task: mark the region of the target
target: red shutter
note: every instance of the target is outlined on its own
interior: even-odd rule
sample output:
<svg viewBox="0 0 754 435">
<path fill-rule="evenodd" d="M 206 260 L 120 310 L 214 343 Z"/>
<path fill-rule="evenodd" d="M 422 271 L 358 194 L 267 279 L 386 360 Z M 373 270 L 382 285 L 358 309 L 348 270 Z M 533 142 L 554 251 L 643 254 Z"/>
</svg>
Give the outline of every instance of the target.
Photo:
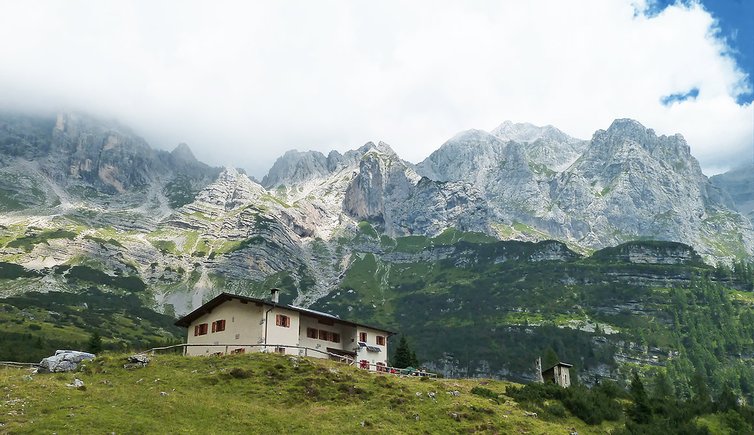
<svg viewBox="0 0 754 435">
<path fill-rule="evenodd" d="M 194 332 L 194 336 L 198 336 L 199 334 L 199 325 L 195 325 Z"/>
</svg>

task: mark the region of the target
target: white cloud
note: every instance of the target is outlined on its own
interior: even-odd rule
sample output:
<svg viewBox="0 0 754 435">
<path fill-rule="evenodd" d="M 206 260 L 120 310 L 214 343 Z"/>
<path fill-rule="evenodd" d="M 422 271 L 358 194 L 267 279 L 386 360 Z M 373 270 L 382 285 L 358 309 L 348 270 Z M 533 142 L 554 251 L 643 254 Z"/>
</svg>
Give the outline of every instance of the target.
<svg viewBox="0 0 754 435">
<path fill-rule="evenodd" d="M 662 133 L 682 132 L 707 171 L 722 169 L 752 155 L 752 107 L 735 104 L 737 95 L 747 89 L 747 77 L 725 53 L 727 49 L 715 36 L 715 21 L 701 6 L 674 6 L 651 18 L 635 14 L 634 0 L 497 2 L 394 1 L 180 2 L 160 1 L 124 2 L 70 1 L 16 2 L 2 0 L 0 10 L 0 92 L 6 104 L 22 103 L 39 107 L 66 106 L 117 117 L 145 135 L 157 147 L 169 148 L 181 141 L 188 142 L 199 158 L 211 163 L 241 165 L 260 177 L 286 149 L 349 150 L 369 140 L 385 140 L 409 161 L 419 161 L 461 129 L 492 128 L 505 119 L 553 125 L 584 139 L 619 117 L 632 117 Z M 665 106 L 660 98 L 698 88 L 697 98 Z"/>
</svg>

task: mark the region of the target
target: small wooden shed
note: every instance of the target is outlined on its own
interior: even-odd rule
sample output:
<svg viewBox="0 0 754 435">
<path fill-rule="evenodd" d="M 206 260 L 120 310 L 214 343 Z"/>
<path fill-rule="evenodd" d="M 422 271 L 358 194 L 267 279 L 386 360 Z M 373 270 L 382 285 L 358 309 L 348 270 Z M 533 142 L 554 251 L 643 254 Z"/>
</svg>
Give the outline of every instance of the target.
<svg viewBox="0 0 754 435">
<path fill-rule="evenodd" d="M 559 362 L 546 370 L 542 371 L 542 377 L 544 382 L 552 382 L 562 387 L 566 388 L 571 385 L 570 372 L 571 364 L 563 363 L 564 362 Z"/>
</svg>

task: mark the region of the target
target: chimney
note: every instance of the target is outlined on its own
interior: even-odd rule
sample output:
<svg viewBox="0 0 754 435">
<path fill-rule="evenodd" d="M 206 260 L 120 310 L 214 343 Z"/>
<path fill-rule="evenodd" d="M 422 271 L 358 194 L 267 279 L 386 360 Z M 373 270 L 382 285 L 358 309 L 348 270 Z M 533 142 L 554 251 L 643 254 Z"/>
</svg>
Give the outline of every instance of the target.
<svg viewBox="0 0 754 435">
<path fill-rule="evenodd" d="M 278 303 L 279 301 L 279 294 L 280 290 L 277 288 L 272 288 L 271 291 L 271 301 L 274 303 Z"/>
</svg>

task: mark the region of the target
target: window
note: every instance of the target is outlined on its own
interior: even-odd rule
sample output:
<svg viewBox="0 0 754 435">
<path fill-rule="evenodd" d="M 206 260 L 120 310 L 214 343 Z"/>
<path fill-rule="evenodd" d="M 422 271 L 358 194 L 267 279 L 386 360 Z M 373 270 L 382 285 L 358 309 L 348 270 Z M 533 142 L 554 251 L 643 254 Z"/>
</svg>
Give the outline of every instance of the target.
<svg viewBox="0 0 754 435">
<path fill-rule="evenodd" d="M 277 326 L 286 327 L 290 327 L 290 317 L 289 317 L 285 315 L 278 314 L 277 316 L 276 314 L 276 324 Z"/>
<path fill-rule="evenodd" d="M 385 337 L 383 336 L 378 336 L 380 335 L 376 336 L 376 344 L 379 345 L 384 346 L 385 344 Z"/>
<path fill-rule="evenodd" d="M 340 343 L 341 339 L 340 338 L 340 334 L 336 333 L 332 333 L 332 341 L 336 343 Z"/>
<path fill-rule="evenodd" d="M 359 341 L 367 343 L 367 333 L 365 332 L 360 332 L 359 335 Z"/>
<path fill-rule="evenodd" d="M 315 339 L 318 337 L 318 333 L 317 329 L 311 328 L 307 328 L 307 338 L 311 338 Z"/>
<path fill-rule="evenodd" d="M 212 333 L 224 331 L 225 329 L 225 323 L 227 322 L 223 319 L 224 320 L 219 320 L 212 322 Z"/>
<path fill-rule="evenodd" d="M 280 354 L 284 354 L 286 353 L 286 349 L 283 347 L 276 347 L 275 350 L 275 352 Z"/>
<path fill-rule="evenodd" d="M 208 324 L 206 323 L 201 323 L 203 324 L 195 325 L 194 334 L 195 336 L 202 335 L 206 335 L 208 330 Z"/>
<path fill-rule="evenodd" d="M 328 341 L 330 339 L 328 338 L 329 332 L 324 330 L 323 330 L 319 330 L 319 339 L 322 340 Z"/>
</svg>

